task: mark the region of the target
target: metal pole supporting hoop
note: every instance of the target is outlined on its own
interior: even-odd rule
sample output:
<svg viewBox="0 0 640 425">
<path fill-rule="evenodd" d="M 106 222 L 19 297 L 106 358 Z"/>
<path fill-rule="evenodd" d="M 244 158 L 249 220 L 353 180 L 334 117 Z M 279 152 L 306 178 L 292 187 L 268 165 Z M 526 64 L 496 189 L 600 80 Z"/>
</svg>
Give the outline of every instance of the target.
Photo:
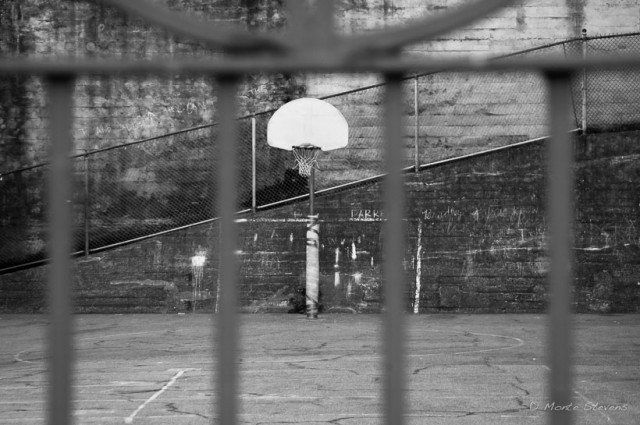
<svg viewBox="0 0 640 425">
<path fill-rule="evenodd" d="M 318 318 L 319 288 L 319 229 L 318 218 L 314 211 L 315 172 L 320 151 L 329 151 L 345 147 L 348 143 L 348 124 L 341 112 L 334 106 L 323 100 L 312 98 L 301 98 L 289 102 L 279 108 L 270 119 L 267 126 L 267 142 L 270 146 L 281 149 L 293 151 L 299 174 L 308 178 L 309 188 L 309 221 L 307 231 L 306 264 L 306 278 L 305 285 L 307 318 L 314 319 Z"/>
<path fill-rule="evenodd" d="M 308 219 L 306 238 L 306 283 L 305 287 L 306 301 L 306 313 L 308 319 L 318 319 L 319 294 L 320 261 L 319 256 L 319 232 L 320 234 L 318 219 L 317 215 L 309 214 Z"/>
<path fill-rule="evenodd" d="M 319 147 L 311 145 L 303 145 L 299 146 L 295 146 L 292 148 L 297 164 L 298 171 L 301 176 L 310 177 L 312 168 L 317 168 L 317 159 L 321 150 Z"/>
</svg>

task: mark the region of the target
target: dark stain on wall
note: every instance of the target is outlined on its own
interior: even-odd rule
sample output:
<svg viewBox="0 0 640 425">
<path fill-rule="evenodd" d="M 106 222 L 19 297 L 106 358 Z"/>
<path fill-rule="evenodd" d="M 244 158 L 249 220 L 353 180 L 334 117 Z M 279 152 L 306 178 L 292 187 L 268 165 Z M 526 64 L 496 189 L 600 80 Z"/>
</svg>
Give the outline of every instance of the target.
<svg viewBox="0 0 640 425">
<path fill-rule="evenodd" d="M 392 15 L 398 11 L 399 7 L 395 4 L 394 0 L 383 0 L 383 6 L 382 4 L 383 11 L 383 15 L 385 18 Z"/>
<path fill-rule="evenodd" d="M 365 10 L 369 10 L 369 7 L 368 0 L 343 0 L 342 3 L 338 8 L 338 10 L 347 9 Z"/>
<path fill-rule="evenodd" d="M 24 141 L 29 104 L 28 97 L 28 77 L 21 75 L 6 77 L 0 77 L 0 153 L 3 159 L 0 171 L 9 171 L 26 162 L 25 158 L 27 145 Z M 26 27 L 21 4 L 17 0 L 0 3 L 0 54 L 6 57 L 23 56 L 29 53 L 30 39 L 31 35 Z"/>
<path fill-rule="evenodd" d="M 566 4 L 569 11 L 569 18 L 572 22 L 573 32 L 573 37 L 580 37 L 582 34 L 582 30 L 585 26 L 585 21 L 586 17 L 585 12 L 585 8 L 587 4 L 587 0 L 566 0 Z"/>
<path fill-rule="evenodd" d="M 526 9 L 523 4 L 521 4 L 517 7 L 516 18 L 516 26 L 518 30 L 519 31 L 524 31 L 527 29 L 526 14 Z"/>
<path fill-rule="evenodd" d="M 3 231 L 1 254 L 3 258 L 13 258 L 16 253 L 24 250 L 31 241 L 31 234 L 38 231 L 33 227 L 42 216 L 42 199 L 34 195 L 33 187 L 42 176 L 32 172 L 7 175 L 0 179 L 0 218 Z M 26 128 L 29 117 L 29 91 L 30 77 L 23 75 L 0 77 L 0 159 L 0 172 L 11 171 L 29 162 L 29 146 L 26 142 Z M 0 56 L 7 58 L 27 55 L 31 49 L 33 37 L 26 25 L 27 18 L 21 1 L 16 0 L 0 2 Z"/>
</svg>

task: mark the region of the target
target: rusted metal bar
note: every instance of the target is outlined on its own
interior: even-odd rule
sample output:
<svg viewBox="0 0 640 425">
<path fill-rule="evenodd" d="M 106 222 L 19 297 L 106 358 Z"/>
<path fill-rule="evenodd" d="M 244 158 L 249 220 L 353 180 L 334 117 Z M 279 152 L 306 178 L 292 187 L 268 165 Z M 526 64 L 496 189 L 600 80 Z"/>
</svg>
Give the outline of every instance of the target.
<svg viewBox="0 0 640 425">
<path fill-rule="evenodd" d="M 72 98 L 74 79 L 69 75 L 56 75 L 48 78 L 47 88 L 49 100 L 48 110 L 49 118 L 50 156 L 50 175 L 48 180 L 49 232 L 48 250 L 51 260 L 47 290 L 48 307 L 50 311 L 50 325 L 48 329 L 48 395 L 47 404 L 49 425 L 65 425 L 71 423 L 72 405 L 73 328 L 72 313 L 72 266 L 70 257 L 73 233 L 71 204 L 73 171 L 69 156 L 72 150 Z"/>
<path fill-rule="evenodd" d="M 571 328 L 573 248 L 573 153 L 572 138 L 568 132 L 570 128 L 571 88 L 571 73 L 551 73 L 546 75 L 550 102 L 549 115 L 552 138 L 549 144 L 548 165 L 548 201 L 547 209 L 549 226 L 551 265 L 549 276 L 549 305 L 548 328 L 549 371 L 548 392 L 549 402 L 556 406 L 569 406 L 571 402 L 572 388 L 571 349 Z M 550 425 L 569 425 L 572 421 L 572 411 L 563 409 L 558 410 L 552 409 L 550 413 Z"/>
<path fill-rule="evenodd" d="M 400 74 L 385 75 L 387 83 L 384 96 L 385 147 L 385 166 L 387 174 L 384 185 L 384 209 L 387 219 L 384 225 L 383 243 L 384 259 L 384 292 L 385 306 L 383 331 L 384 371 L 384 399 L 385 425 L 402 425 L 404 421 L 404 346 L 405 342 L 404 311 L 404 300 L 405 278 L 403 270 L 404 240 L 404 191 L 402 167 L 403 160 L 402 81 Z"/>
<path fill-rule="evenodd" d="M 237 76 L 218 76 L 218 102 L 220 114 L 220 127 L 216 165 L 218 173 L 217 195 L 219 203 L 220 229 L 220 269 L 219 289 L 216 348 L 218 360 L 214 386 L 217 390 L 217 412 L 220 425 L 233 425 L 237 423 L 238 402 L 237 398 L 238 382 L 238 371 L 239 319 L 236 313 L 238 302 L 238 289 L 236 249 L 237 245 L 237 226 L 235 222 L 237 197 L 237 174 L 236 159 L 237 155 L 236 142 L 237 138 L 236 103 Z"/>
</svg>

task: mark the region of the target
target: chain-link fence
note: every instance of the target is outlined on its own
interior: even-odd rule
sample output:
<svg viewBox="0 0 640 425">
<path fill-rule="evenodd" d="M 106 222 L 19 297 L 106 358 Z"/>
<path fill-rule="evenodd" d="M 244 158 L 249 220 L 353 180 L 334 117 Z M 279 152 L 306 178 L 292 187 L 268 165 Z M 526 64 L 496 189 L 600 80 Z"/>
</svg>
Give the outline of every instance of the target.
<svg viewBox="0 0 640 425">
<path fill-rule="evenodd" d="M 215 152 L 216 124 L 199 127 L 76 156 L 74 160 L 75 183 L 74 220 L 76 226 L 75 249 L 78 254 L 89 253 L 117 244 L 215 218 Z M 403 141 L 407 168 L 515 143 L 547 135 L 546 87 L 541 77 L 533 73 L 480 73 L 468 74 L 441 72 L 407 78 L 405 82 L 405 136 Z M 349 144 L 347 148 L 320 154 L 315 186 L 321 190 L 383 174 L 383 149 L 382 84 L 323 97 L 343 113 L 349 125 Z M 46 259 L 45 228 L 47 165 L 43 164 L 0 174 L 0 271 L 7 271 Z M 239 119 L 239 154 L 241 167 L 238 191 L 241 209 L 256 209 L 308 194 L 308 181 L 297 173 L 292 155 L 288 152 L 270 148 L 266 142 L 267 125 L 273 110 Z M 575 75 L 573 95 L 576 127 L 594 131 L 611 131 L 634 129 L 640 125 L 640 73 L 632 70 L 585 72 Z M 640 50 L 640 34 L 574 39 L 508 56 L 603 56 L 636 53 Z"/>
<path fill-rule="evenodd" d="M 579 78 L 584 78 L 583 96 L 573 96 L 583 102 L 580 111 L 588 132 L 620 131 L 637 129 L 640 113 L 640 93 L 637 89 L 640 82 L 640 73 L 632 68 L 622 68 L 611 71 L 596 70 L 585 73 Z M 622 55 L 637 55 L 640 51 L 640 34 L 621 36 L 611 36 L 592 38 L 586 38 L 583 42 L 577 41 L 567 44 L 567 49 L 571 54 L 592 57 L 604 58 Z"/>
</svg>

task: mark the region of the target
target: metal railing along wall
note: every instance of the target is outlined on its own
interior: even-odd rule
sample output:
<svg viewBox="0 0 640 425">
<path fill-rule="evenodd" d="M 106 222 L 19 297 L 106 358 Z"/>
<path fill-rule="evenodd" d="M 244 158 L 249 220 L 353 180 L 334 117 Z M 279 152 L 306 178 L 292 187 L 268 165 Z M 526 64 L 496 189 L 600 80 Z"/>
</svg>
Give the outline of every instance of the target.
<svg viewBox="0 0 640 425">
<path fill-rule="evenodd" d="M 142 238 L 212 219 L 216 216 L 215 205 L 216 188 L 208 160 L 213 155 L 218 125 L 209 124 L 72 156 L 74 174 L 72 199 L 74 232 L 73 251 L 78 255 L 85 255 Z M 534 72 L 490 72 L 464 75 L 447 70 L 402 77 L 404 131 L 403 166 L 417 168 L 427 163 L 511 144 L 547 135 L 544 80 Z M 0 217 L 0 273 L 43 263 L 45 259 L 45 185 L 48 164 L 38 164 L 20 169 L 0 173 Z M 320 159 L 320 180 L 316 182 L 317 189 L 321 190 L 383 174 L 383 126 L 378 118 L 382 112 L 384 83 L 322 97 L 344 112 L 352 130 L 347 149 L 324 153 Z M 308 193 L 307 181 L 293 169 L 293 160 L 282 152 L 268 148 L 265 139 L 267 123 L 274 111 L 269 110 L 238 118 L 239 163 L 242 170 L 238 181 L 239 208 L 254 210 Z M 590 131 L 604 131 L 634 128 L 640 117 L 635 105 L 640 99 L 637 90 L 629 90 L 640 83 L 640 74 L 630 69 L 612 71 L 578 72 L 573 75 L 572 98 L 574 127 Z M 640 33 L 611 36 L 586 37 L 568 40 L 498 58 L 494 61 L 543 57 L 552 58 L 613 57 L 625 52 L 640 52 Z"/>
<path fill-rule="evenodd" d="M 306 3 L 293 0 L 287 2 L 292 24 L 288 38 L 222 32 L 146 3 L 121 0 L 104 0 L 109 4 L 145 17 L 150 21 L 236 53 L 221 60 L 167 63 L 145 62 L 124 63 L 0 60 L 0 75 L 35 74 L 46 77 L 51 108 L 49 128 L 51 143 L 48 195 L 49 248 L 51 263 L 48 282 L 51 324 L 48 329 L 49 373 L 48 424 L 57 425 L 72 423 L 73 331 L 70 284 L 72 280 L 70 252 L 73 227 L 70 200 L 73 174 L 70 158 L 71 144 L 73 79 L 79 75 L 132 73 L 140 75 L 169 72 L 203 73 L 214 76 L 219 84 L 220 131 L 217 156 L 222 160 L 216 177 L 226 182 L 218 188 L 219 214 L 223 229 L 220 314 L 217 319 L 218 351 L 215 383 L 219 424 L 237 424 L 237 377 L 238 319 L 235 315 L 237 292 L 234 252 L 237 241 L 234 218 L 236 210 L 236 156 L 237 122 L 234 118 L 237 77 L 253 71 L 378 72 L 385 77 L 384 95 L 385 183 L 384 207 L 386 212 L 384 281 L 386 306 L 383 325 L 384 419 L 386 424 L 400 425 L 404 423 L 404 335 L 402 299 L 404 278 L 400 255 L 404 248 L 402 232 L 404 192 L 401 170 L 403 127 L 401 109 L 403 94 L 400 82 L 402 74 L 437 71 L 429 60 L 403 58 L 395 54 L 402 45 L 431 38 L 469 22 L 503 6 L 508 1 L 487 1 L 475 2 L 432 19 L 426 18 L 405 27 L 388 29 L 381 33 L 342 39 L 326 29 L 332 27 L 333 1 L 318 2 L 313 16 L 305 7 Z M 570 135 L 571 74 L 586 69 L 616 69 L 640 66 L 640 55 L 604 61 L 600 58 L 556 60 L 509 60 L 487 63 L 462 59 L 447 61 L 446 67 L 461 72 L 488 72 L 539 71 L 545 78 L 550 107 L 548 114 L 551 131 L 549 173 L 548 214 L 551 242 L 549 340 L 550 365 L 548 395 L 554 403 L 566 405 L 571 397 L 571 322 L 570 317 L 572 222 L 572 151 Z M 571 424 L 572 411 L 554 410 L 548 413 L 550 424 Z M 242 54 L 256 51 L 264 54 L 250 57 Z"/>
</svg>

